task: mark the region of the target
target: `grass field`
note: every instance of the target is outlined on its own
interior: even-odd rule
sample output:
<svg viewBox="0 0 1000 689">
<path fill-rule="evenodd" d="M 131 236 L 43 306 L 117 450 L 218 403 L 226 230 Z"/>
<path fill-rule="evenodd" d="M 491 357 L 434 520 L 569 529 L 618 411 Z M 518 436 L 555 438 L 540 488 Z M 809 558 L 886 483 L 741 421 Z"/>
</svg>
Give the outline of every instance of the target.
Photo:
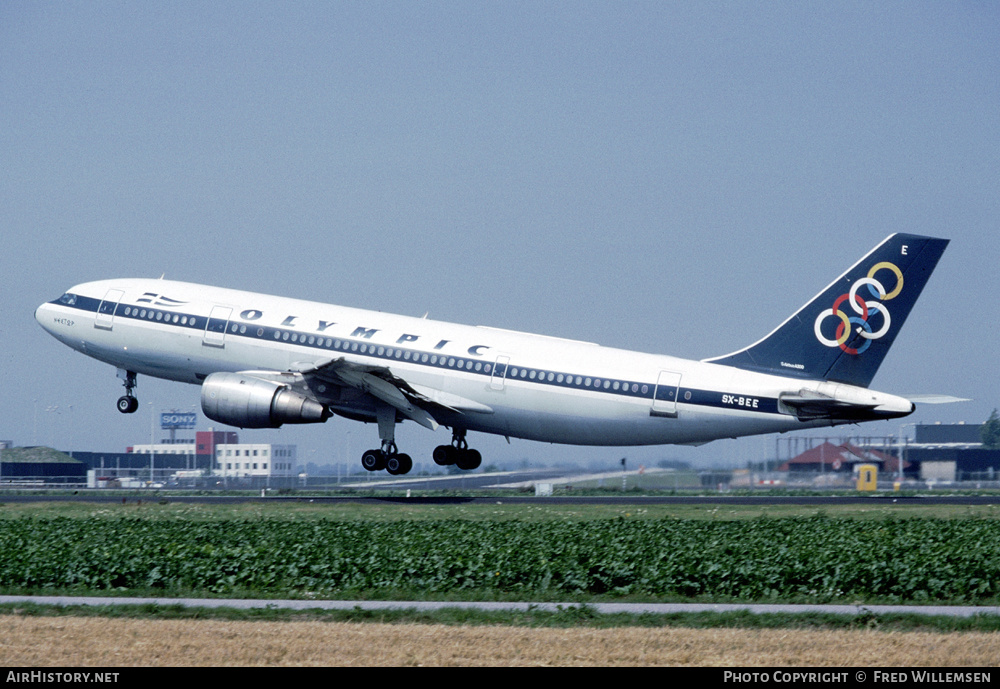
<svg viewBox="0 0 1000 689">
<path fill-rule="evenodd" d="M 797 506 L 706 506 L 506 505 L 500 498 L 493 504 L 454 504 L 262 502 L 219 506 L 149 501 L 122 504 L 56 503 L 8 503 L 0 508 L 0 591 L 10 593 L 55 592 L 109 595 L 187 595 L 458 600 L 531 600 L 540 597 L 578 602 L 594 600 L 996 604 L 1000 582 L 1000 520 L 993 506 L 924 506 L 881 504 L 814 508 Z"/>
<path fill-rule="evenodd" d="M 923 506 L 879 503 L 868 506 L 711 506 L 508 505 L 500 498 L 490 505 L 272 501 L 221 506 L 134 500 L 121 504 L 0 502 L 0 591 L 109 596 L 109 605 L 95 608 L 15 604 L 0 606 L 0 662 L 19 666 L 244 665 L 528 665 L 921 666 L 993 665 L 1000 645 L 1000 618 L 993 616 L 960 619 L 897 615 L 752 615 L 748 613 L 680 615 L 601 615 L 588 611 L 587 601 L 608 600 L 877 600 L 869 591 L 807 593 L 800 585 L 855 568 L 862 578 L 874 570 L 904 586 L 892 601 L 996 604 L 993 582 L 1000 581 L 998 510 L 991 506 Z M 113 605 L 115 595 L 154 595 L 438 599 L 550 599 L 585 604 L 558 612 L 495 613 L 476 611 L 249 611 Z M 704 589 L 696 595 L 682 595 L 680 581 Z M 770 593 L 760 594 L 760 574 L 772 578 Z M 944 585 L 951 580 L 964 584 L 960 596 Z M 320 577 L 332 567 L 341 577 Z M 977 592 L 971 580 L 987 582 Z"/>
<path fill-rule="evenodd" d="M 169 493 L 145 497 L 129 493 L 121 503 L 93 503 L 73 500 L 28 502 L 5 501 L 0 492 L 0 520 L 27 517 L 89 517 L 196 520 L 237 520 L 266 518 L 295 520 L 310 519 L 351 520 L 419 520 L 436 519 L 537 521 L 542 520 L 654 519 L 739 520 L 762 518 L 792 518 L 831 517 L 863 520 L 922 517 L 936 519 L 1000 519 L 1000 494 L 995 505 L 927 505 L 908 501 L 892 502 L 872 500 L 871 504 L 824 505 L 820 506 L 772 504 L 736 505 L 714 504 L 709 497 L 703 503 L 674 505 L 584 504 L 562 504 L 557 501 L 540 501 L 536 504 L 505 502 L 504 496 L 497 496 L 493 502 L 463 502 L 460 498 L 445 504 L 429 504 L 414 498 L 411 503 L 401 498 L 376 503 L 352 501 L 348 498 L 334 501 L 315 501 L 307 495 L 298 498 L 217 504 L 171 501 Z"/>
</svg>

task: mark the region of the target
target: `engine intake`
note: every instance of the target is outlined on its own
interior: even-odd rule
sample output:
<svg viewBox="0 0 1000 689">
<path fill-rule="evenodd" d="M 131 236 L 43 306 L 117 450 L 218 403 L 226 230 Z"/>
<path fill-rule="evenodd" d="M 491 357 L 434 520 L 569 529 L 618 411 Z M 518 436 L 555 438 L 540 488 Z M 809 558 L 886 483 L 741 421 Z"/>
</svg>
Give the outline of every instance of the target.
<svg viewBox="0 0 1000 689">
<path fill-rule="evenodd" d="M 325 422 L 331 415 L 326 406 L 286 386 L 273 382 L 236 373 L 213 373 L 206 378 L 202 386 L 201 403 L 204 414 L 214 421 L 242 428 L 277 428 L 286 423 L 300 424 Z"/>
</svg>

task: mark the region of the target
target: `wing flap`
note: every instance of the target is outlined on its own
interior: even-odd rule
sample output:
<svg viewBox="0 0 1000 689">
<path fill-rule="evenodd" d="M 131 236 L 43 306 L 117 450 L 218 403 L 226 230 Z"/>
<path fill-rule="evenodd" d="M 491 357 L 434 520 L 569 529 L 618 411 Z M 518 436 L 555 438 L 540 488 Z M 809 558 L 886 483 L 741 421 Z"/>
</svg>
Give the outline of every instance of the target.
<svg viewBox="0 0 1000 689">
<path fill-rule="evenodd" d="M 353 387 L 373 396 L 398 410 L 404 416 L 431 430 L 436 430 L 439 424 L 427 411 L 413 404 L 401 390 L 393 383 L 368 372 L 347 370 L 338 370 L 336 375 L 341 380 Z"/>
<path fill-rule="evenodd" d="M 463 413 L 493 414 L 494 410 L 488 406 L 452 393 L 420 385 L 410 385 L 424 400 L 430 403 L 444 407 L 452 411 Z"/>
<path fill-rule="evenodd" d="M 354 363 L 341 358 L 312 363 L 297 363 L 292 367 L 306 377 L 313 377 L 337 385 L 345 385 L 361 391 L 391 406 L 404 416 L 431 430 L 436 430 L 439 425 L 432 412 L 420 406 L 417 402 L 432 404 L 433 400 L 420 393 L 403 379 L 393 374 L 387 367 Z"/>
</svg>

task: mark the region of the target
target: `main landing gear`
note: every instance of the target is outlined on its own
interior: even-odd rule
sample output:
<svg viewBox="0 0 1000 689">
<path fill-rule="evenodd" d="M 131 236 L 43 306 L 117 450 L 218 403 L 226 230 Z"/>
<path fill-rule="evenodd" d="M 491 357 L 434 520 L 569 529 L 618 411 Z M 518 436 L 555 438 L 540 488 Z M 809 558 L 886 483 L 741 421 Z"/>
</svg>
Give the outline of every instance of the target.
<svg viewBox="0 0 1000 689">
<path fill-rule="evenodd" d="M 379 471 L 384 469 L 393 475 L 404 475 L 412 469 L 413 463 L 409 455 L 398 452 L 394 438 L 396 411 L 393 407 L 380 405 L 376 410 L 381 448 L 368 450 L 362 456 L 362 466 L 369 471 Z M 439 446 L 434 450 L 433 459 L 439 465 L 455 465 L 464 470 L 477 469 L 481 464 L 482 458 L 480 452 L 469 448 L 465 439 L 466 431 L 462 429 L 454 429 L 452 444 Z"/>
<path fill-rule="evenodd" d="M 451 445 L 443 445 L 436 447 L 433 453 L 433 458 L 436 464 L 443 466 L 455 464 L 461 470 L 470 470 L 478 468 L 482 461 L 481 452 L 469 448 L 465 436 L 467 432 L 463 429 L 454 429 Z"/>
<path fill-rule="evenodd" d="M 395 443 L 382 441 L 382 449 L 374 449 L 366 451 L 362 457 L 362 466 L 369 471 L 376 471 L 384 469 L 393 475 L 400 475 L 408 473 L 412 468 L 413 464 L 410 455 L 398 453 Z"/>
<path fill-rule="evenodd" d="M 124 386 L 126 390 L 126 394 L 118 399 L 117 404 L 118 411 L 124 414 L 130 414 L 136 412 L 139 406 L 139 403 L 133 392 L 137 384 L 135 372 L 118 369 L 118 377 L 124 379 Z"/>
<path fill-rule="evenodd" d="M 409 455 L 398 453 L 394 438 L 396 418 L 396 409 L 388 405 L 381 404 L 376 407 L 376 416 L 381 444 L 381 449 L 374 449 L 366 451 L 362 457 L 362 466 L 369 471 L 378 471 L 384 469 L 393 475 L 400 475 L 408 473 L 412 468 L 412 460 Z"/>
</svg>

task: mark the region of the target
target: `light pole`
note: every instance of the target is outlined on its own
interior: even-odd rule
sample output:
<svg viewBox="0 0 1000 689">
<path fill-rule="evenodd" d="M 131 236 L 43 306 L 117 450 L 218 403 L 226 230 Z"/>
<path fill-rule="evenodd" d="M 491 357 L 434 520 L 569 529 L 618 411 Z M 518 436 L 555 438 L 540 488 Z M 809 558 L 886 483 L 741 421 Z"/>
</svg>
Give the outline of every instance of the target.
<svg viewBox="0 0 1000 689">
<path fill-rule="evenodd" d="M 898 446 L 897 467 L 897 479 L 902 485 L 903 477 L 903 466 L 905 459 L 906 450 L 908 446 L 908 438 L 904 438 L 904 429 L 908 426 L 915 426 L 919 424 L 911 422 L 911 423 L 900 424 L 900 433 Z"/>
<path fill-rule="evenodd" d="M 54 447 L 55 441 L 51 430 L 55 424 L 51 423 L 51 417 L 47 416 L 45 420 L 47 428 L 47 438 L 52 444 L 52 449 L 57 449 Z M 50 405 L 44 410 L 48 414 L 52 413 L 57 414 L 59 413 L 59 409 L 58 405 Z"/>
<path fill-rule="evenodd" d="M 152 402 L 148 402 L 150 409 L 151 416 L 150 445 L 150 485 L 151 489 L 154 482 L 154 469 L 155 457 L 154 434 L 155 416 Z"/>
</svg>

